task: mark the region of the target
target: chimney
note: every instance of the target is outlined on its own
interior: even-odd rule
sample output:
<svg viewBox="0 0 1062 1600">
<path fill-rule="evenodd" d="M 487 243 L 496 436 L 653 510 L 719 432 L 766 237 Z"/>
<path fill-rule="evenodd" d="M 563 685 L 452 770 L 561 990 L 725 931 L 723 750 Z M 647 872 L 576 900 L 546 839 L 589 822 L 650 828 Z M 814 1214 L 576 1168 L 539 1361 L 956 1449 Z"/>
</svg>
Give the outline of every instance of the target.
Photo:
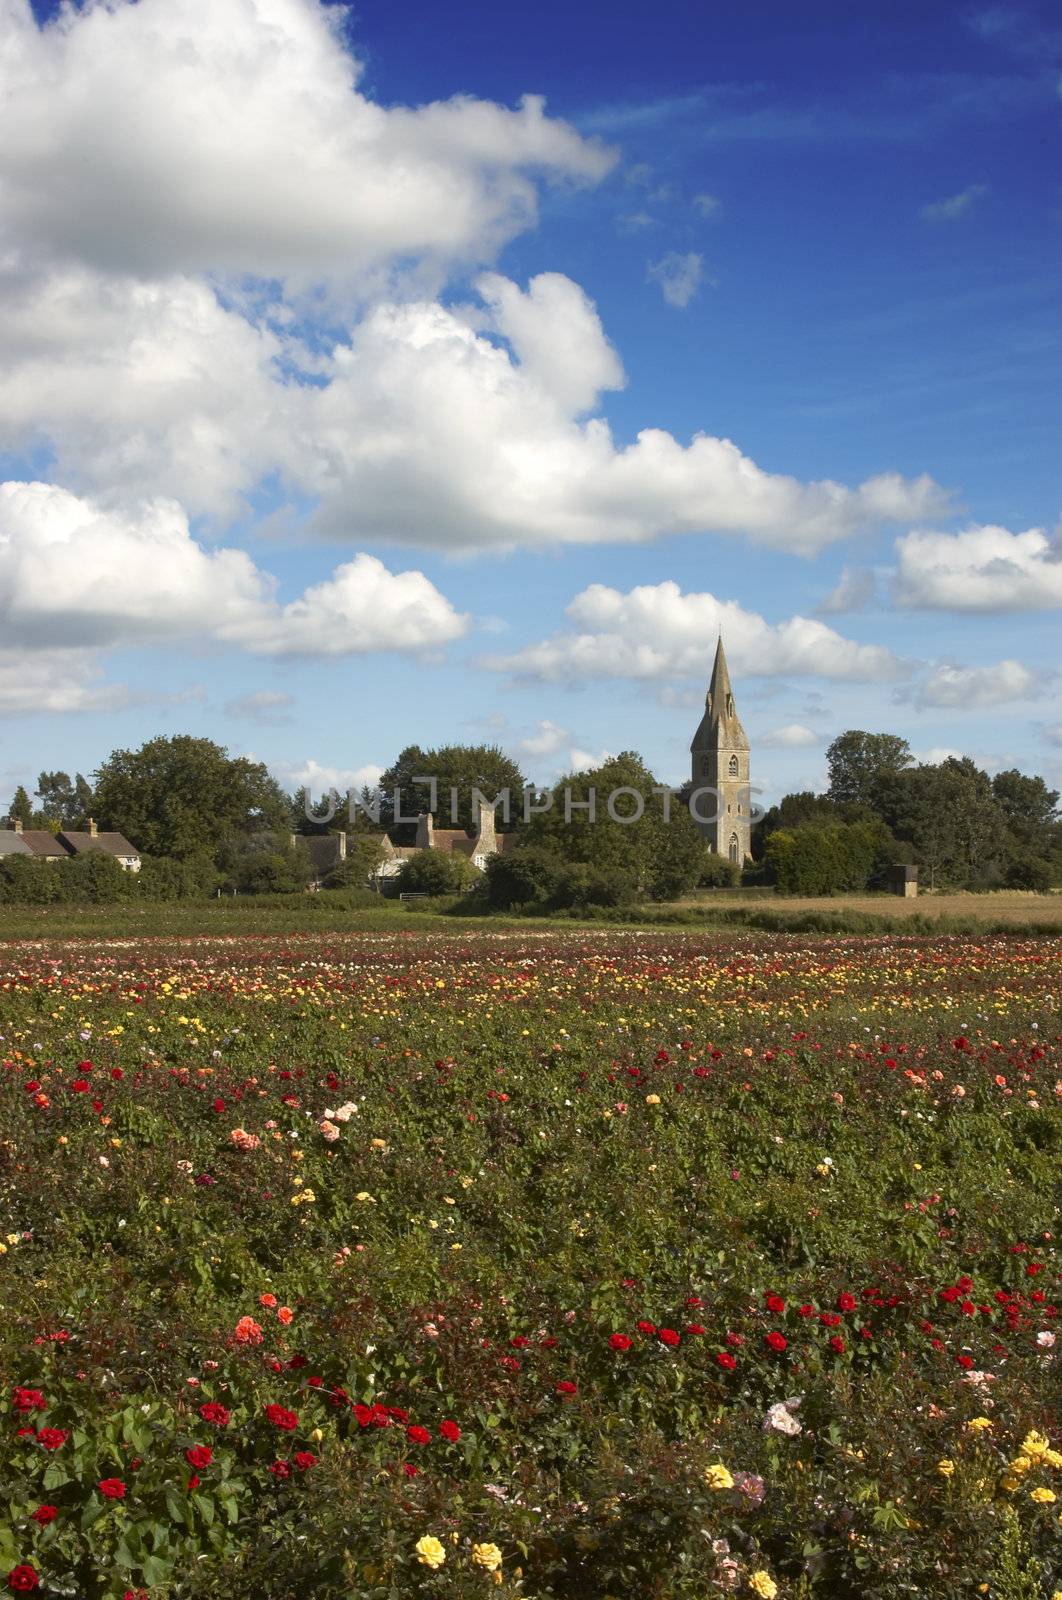
<svg viewBox="0 0 1062 1600">
<path fill-rule="evenodd" d="M 88 830 L 90 837 L 96 837 L 98 833 L 97 824 L 93 818 L 89 817 L 88 820 Z"/>
<path fill-rule="evenodd" d="M 343 861 L 347 860 L 348 841 L 346 832 L 341 832 L 337 835 L 338 843 L 338 860 Z"/>
<path fill-rule="evenodd" d="M 420 849 L 434 849 L 434 835 L 433 818 L 431 813 L 422 813 L 418 816 L 417 823 L 416 847 Z"/>
<path fill-rule="evenodd" d="M 478 819 L 476 836 L 473 851 L 475 855 L 489 855 L 497 852 L 497 844 L 494 808 L 484 804 L 481 796 L 477 800 Z"/>
</svg>

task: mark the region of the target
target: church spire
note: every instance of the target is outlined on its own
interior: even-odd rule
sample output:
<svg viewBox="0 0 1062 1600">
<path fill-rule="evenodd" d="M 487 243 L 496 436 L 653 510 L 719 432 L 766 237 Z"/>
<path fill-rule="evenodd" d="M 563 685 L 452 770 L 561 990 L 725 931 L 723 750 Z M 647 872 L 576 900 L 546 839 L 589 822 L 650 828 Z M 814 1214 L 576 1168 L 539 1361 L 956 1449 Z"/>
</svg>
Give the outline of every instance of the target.
<svg viewBox="0 0 1062 1600">
<path fill-rule="evenodd" d="M 711 676 L 706 696 L 704 716 L 695 734 L 691 749 L 695 751 L 710 748 L 733 750 L 749 750 L 748 740 L 737 714 L 724 646 L 720 632 Z"/>
</svg>

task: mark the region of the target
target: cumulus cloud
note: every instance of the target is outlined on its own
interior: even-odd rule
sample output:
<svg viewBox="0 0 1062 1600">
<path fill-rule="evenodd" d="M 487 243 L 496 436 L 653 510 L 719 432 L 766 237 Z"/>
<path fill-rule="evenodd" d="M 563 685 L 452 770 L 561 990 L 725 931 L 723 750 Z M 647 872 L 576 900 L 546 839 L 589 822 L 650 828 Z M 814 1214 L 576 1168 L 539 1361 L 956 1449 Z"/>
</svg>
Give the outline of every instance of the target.
<svg viewBox="0 0 1062 1600">
<path fill-rule="evenodd" d="M 378 305 L 334 352 L 331 382 L 300 393 L 306 435 L 289 438 L 289 467 L 321 501 L 313 525 L 329 537 L 360 535 L 452 549 L 539 547 L 565 543 L 640 542 L 669 534 L 727 533 L 804 554 L 882 522 L 915 519 L 945 499 L 931 479 L 882 474 L 851 490 L 830 480 L 808 483 L 763 470 L 729 440 L 699 434 L 686 446 L 661 429 L 645 429 L 626 447 L 618 447 L 603 417 L 579 421 L 572 410 L 586 403 L 589 386 L 618 381 L 618 362 L 578 289 L 539 291 L 537 278 L 521 299 L 491 274 L 485 285 L 499 329 L 533 355 L 529 371 L 508 348 L 475 331 L 468 319 L 434 302 Z M 579 348 L 588 383 L 562 357 L 567 339 Z"/>
<path fill-rule="evenodd" d="M 963 667 L 947 663 L 940 663 L 933 667 L 907 697 L 919 708 L 978 710 L 1036 697 L 1044 688 L 1044 675 L 1033 672 L 1014 659 L 1006 659 L 994 664 L 977 667 Z"/>
<path fill-rule="evenodd" d="M 874 572 L 870 569 L 845 567 L 836 585 L 819 605 L 818 610 L 821 614 L 843 614 L 861 610 L 876 597 L 876 580 Z"/>
<path fill-rule="evenodd" d="M 804 748 L 820 744 L 822 738 L 811 729 L 799 723 L 791 723 L 778 728 L 758 737 L 756 743 L 758 747 L 791 749 Z"/>
<path fill-rule="evenodd" d="M 416 108 L 375 105 L 357 86 L 362 71 L 341 40 L 342 13 L 312 0 L 125 0 L 63 9 L 49 25 L 38 29 L 28 0 L 0 0 L 0 101 L 6 111 L 0 151 L 0 230 L 41 258 L 91 263 L 106 270 L 146 275 L 215 271 L 308 281 L 349 277 L 403 260 L 482 261 L 535 220 L 537 176 L 595 182 L 614 164 L 612 152 L 545 113 L 542 98 L 528 95 L 515 110 L 465 96 Z"/>
<path fill-rule="evenodd" d="M 722 208 L 722 201 L 716 196 L 707 192 L 701 192 L 693 196 L 692 203 L 693 208 L 704 218 L 717 216 Z"/>
<path fill-rule="evenodd" d="M 480 306 L 449 309 L 434 301 L 384 302 L 371 309 L 341 342 L 313 353 L 287 330 L 279 304 L 252 322 L 196 280 L 176 277 L 148 285 L 71 268 L 41 277 L 0 273 L 0 448 L 48 447 L 67 483 L 116 504 L 167 494 L 196 514 L 229 521 L 262 479 L 274 478 L 313 506 L 312 532 L 344 542 L 387 540 L 453 550 L 540 547 L 568 543 L 639 542 L 674 533 L 734 535 L 804 554 L 882 523 L 919 520 L 944 510 L 946 498 L 932 480 L 884 473 L 852 489 L 829 480 L 807 483 L 762 469 L 729 440 L 698 433 L 688 445 L 652 427 L 621 448 L 601 416 L 584 417 L 604 390 L 623 385 L 623 368 L 587 295 L 563 274 L 540 274 L 523 289 L 495 272 L 479 278 Z"/>
<path fill-rule="evenodd" d="M 103 683 L 101 665 L 91 651 L 44 647 L 31 651 L 3 646 L 0 650 L 0 715 L 26 714 L 30 715 L 117 711 L 130 704 L 134 698 L 127 686 Z"/>
<path fill-rule="evenodd" d="M 354 769 L 346 769 L 319 763 L 314 758 L 271 763 L 271 770 L 279 782 L 292 793 L 305 786 L 312 797 L 320 797 L 335 791 L 344 796 L 353 788 L 359 795 L 363 788 L 373 789 L 377 786 L 385 769 L 377 764 L 369 763 Z"/>
<path fill-rule="evenodd" d="M 697 293 L 703 277 L 703 260 L 700 254 L 693 252 L 683 253 L 671 252 L 658 261 L 650 263 L 647 268 L 647 278 L 657 283 L 667 304 L 679 309 L 686 308 Z"/>
<path fill-rule="evenodd" d="M 896 592 L 898 603 L 905 607 L 987 613 L 1044 610 L 1062 606 L 1062 547 L 1040 528 L 1014 534 L 999 526 L 983 525 L 954 534 L 916 530 L 897 541 L 898 566 Z"/>
<path fill-rule="evenodd" d="M 391 573 L 378 559 L 361 553 L 295 600 L 281 606 L 275 596 L 276 582 L 239 549 L 206 549 L 192 537 L 184 511 L 172 501 L 152 501 L 133 513 L 110 512 L 65 490 L 42 483 L 0 484 L 0 619 L 7 639 L 27 647 L 93 648 L 194 638 L 273 655 L 336 656 L 383 650 L 431 651 L 461 636 L 469 625 L 421 572 Z"/>
<path fill-rule="evenodd" d="M 680 677 L 707 678 L 721 628 L 732 672 L 740 676 L 811 675 L 846 681 L 870 682 L 903 677 L 910 668 L 886 647 L 851 642 L 819 620 L 796 616 L 774 625 L 732 601 L 722 601 L 709 593 L 683 593 L 673 580 L 636 588 L 626 593 L 596 583 L 575 597 L 566 611 L 574 627 L 511 655 L 488 657 L 489 667 L 520 677 L 569 683 L 604 678 L 651 680 Z"/>
<path fill-rule="evenodd" d="M 981 183 L 975 183 L 958 193 L 923 206 L 920 212 L 922 219 L 931 223 L 955 221 L 967 214 L 988 191 L 988 185 Z"/>
</svg>

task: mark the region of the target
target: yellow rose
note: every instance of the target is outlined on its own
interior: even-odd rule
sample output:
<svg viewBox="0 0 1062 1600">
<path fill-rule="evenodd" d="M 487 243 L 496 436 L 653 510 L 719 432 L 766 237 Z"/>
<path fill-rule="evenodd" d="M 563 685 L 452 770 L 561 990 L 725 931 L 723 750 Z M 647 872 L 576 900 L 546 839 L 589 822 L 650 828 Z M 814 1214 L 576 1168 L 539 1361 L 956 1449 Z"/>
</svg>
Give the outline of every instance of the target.
<svg viewBox="0 0 1062 1600">
<path fill-rule="evenodd" d="M 967 1422 L 965 1431 L 977 1433 L 991 1429 L 993 1425 L 991 1420 L 983 1415 Z"/>
<path fill-rule="evenodd" d="M 652 1106 L 658 1105 L 661 1103 L 660 1096 L 654 1093 L 652 1093 L 645 1096 L 645 1104 Z"/>
<path fill-rule="evenodd" d="M 953 1460 L 948 1458 L 943 1458 L 937 1464 L 936 1470 L 938 1474 L 947 1478 L 951 1477 L 954 1473 L 955 1469 L 955 1464 Z"/>
<path fill-rule="evenodd" d="M 1057 1469 L 1062 1466 L 1062 1453 L 1049 1448 L 1043 1455 L 1041 1459 L 1043 1464 Z"/>
<path fill-rule="evenodd" d="M 1033 1458 L 1042 1457 L 1047 1451 L 1049 1447 L 1049 1440 L 1035 1430 L 1031 1430 L 1026 1436 L 1021 1447 L 1022 1453 Z"/>
<path fill-rule="evenodd" d="M 443 1546 L 439 1540 L 431 1535 L 423 1535 L 415 1546 L 416 1555 L 419 1563 L 433 1569 L 438 1569 L 443 1565 L 446 1559 L 446 1554 Z"/>
<path fill-rule="evenodd" d="M 705 1469 L 704 1478 L 709 1487 L 714 1490 L 728 1490 L 734 1486 L 734 1480 L 728 1469 L 723 1464 L 715 1464 Z"/>
<path fill-rule="evenodd" d="M 1046 1487 L 1039 1487 L 1030 1492 L 1030 1498 L 1035 1502 L 1039 1504 L 1049 1504 L 1054 1502 L 1056 1498 L 1055 1493 L 1050 1489 Z"/>
<path fill-rule="evenodd" d="M 752 1591 L 763 1600 L 773 1600 L 778 1592 L 777 1585 L 766 1571 L 758 1570 L 749 1576 L 749 1586 Z"/>
<path fill-rule="evenodd" d="M 477 1543 L 472 1546 L 471 1557 L 473 1563 L 488 1571 L 493 1572 L 500 1568 L 502 1561 L 502 1554 L 498 1546 L 492 1543 Z"/>
<path fill-rule="evenodd" d="M 1023 1474 L 1029 1470 L 1033 1464 L 1032 1458 L 1025 1454 L 1019 1454 L 1010 1464 L 1010 1471 L 1015 1474 Z"/>
</svg>

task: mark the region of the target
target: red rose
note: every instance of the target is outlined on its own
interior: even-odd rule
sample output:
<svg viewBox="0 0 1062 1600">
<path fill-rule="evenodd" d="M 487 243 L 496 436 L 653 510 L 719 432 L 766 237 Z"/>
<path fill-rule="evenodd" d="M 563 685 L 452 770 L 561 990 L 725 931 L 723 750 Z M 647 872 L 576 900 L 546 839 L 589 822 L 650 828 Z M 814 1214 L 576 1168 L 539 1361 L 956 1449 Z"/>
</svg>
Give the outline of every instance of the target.
<svg viewBox="0 0 1062 1600">
<path fill-rule="evenodd" d="M 427 1444 L 431 1439 L 431 1434 L 428 1429 L 420 1425 L 411 1425 L 406 1430 L 406 1436 L 412 1442 L 418 1444 Z"/>
<path fill-rule="evenodd" d="M 696 1323 L 692 1323 L 687 1326 L 685 1331 L 689 1335 L 702 1335 L 705 1330 L 702 1324 Z"/>
<path fill-rule="evenodd" d="M 782 1297 L 774 1293 L 771 1293 L 766 1296 L 766 1302 L 767 1309 L 776 1314 L 782 1313 L 785 1308 L 785 1302 Z"/>
<path fill-rule="evenodd" d="M 616 1332 L 611 1335 L 609 1341 L 610 1347 L 617 1352 L 625 1352 L 631 1349 L 633 1342 L 630 1337 L 622 1333 Z"/>
<path fill-rule="evenodd" d="M 270 1404 L 265 1409 L 266 1419 L 274 1426 L 284 1431 L 293 1431 L 298 1425 L 298 1417 L 296 1413 L 276 1404 Z"/>
<path fill-rule="evenodd" d="M 277 1478 L 286 1479 L 290 1477 L 291 1469 L 288 1462 L 281 1460 L 277 1460 L 272 1463 L 269 1469 L 272 1474 Z"/>
<path fill-rule="evenodd" d="M 45 1409 L 46 1404 L 42 1391 L 16 1386 L 13 1392 L 13 1404 L 16 1411 L 24 1414 L 32 1411 Z"/>
<path fill-rule="evenodd" d="M 832 1336 L 829 1342 L 831 1349 L 838 1354 L 844 1353 L 845 1349 L 844 1341 L 839 1336 Z"/>
<path fill-rule="evenodd" d="M 206 1467 L 212 1462 L 213 1454 L 211 1448 L 204 1445 L 198 1445 L 185 1450 L 185 1457 L 190 1466 L 197 1469 Z"/>
<path fill-rule="evenodd" d="M 647 1335 L 655 1335 L 657 1330 L 655 1325 L 648 1321 L 639 1321 L 637 1325 L 638 1331 Z"/>
<path fill-rule="evenodd" d="M 37 1435 L 37 1441 L 44 1449 L 53 1450 L 60 1448 L 65 1442 L 68 1436 L 65 1430 L 50 1428 L 42 1428 Z"/>
<path fill-rule="evenodd" d="M 40 1525 L 44 1526 L 54 1521 L 58 1513 L 57 1507 L 47 1504 L 42 1504 L 32 1515 L 34 1521 Z"/>
<path fill-rule="evenodd" d="M 199 1486 L 201 1481 L 197 1473 L 193 1473 L 188 1480 L 186 1487 L 186 1492 L 191 1492 Z"/>
<path fill-rule="evenodd" d="M 445 1420 L 440 1424 L 439 1431 L 440 1435 L 449 1442 L 456 1442 L 461 1436 L 461 1429 L 453 1420 Z"/>
<path fill-rule="evenodd" d="M 406 1462 L 402 1464 L 402 1472 L 408 1478 L 412 1478 L 418 1475 L 419 1469 L 411 1462 Z"/>
<path fill-rule="evenodd" d="M 361 1427 L 368 1427 L 371 1423 L 373 1419 L 373 1415 L 372 1408 L 360 1403 L 356 1403 L 353 1408 L 355 1417 Z"/>
<path fill-rule="evenodd" d="M 300 1451 L 295 1453 L 294 1458 L 294 1464 L 301 1471 L 306 1471 L 317 1464 L 317 1459 L 311 1452 L 305 1451 Z"/>
<path fill-rule="evenodd" d="M 206 1421 L 219 1427 L 227 1427 L 231 1419 L 231 1413 L 225 1406 L 217 1402 L 207 1402 L 199 1407 L 199 1415 Z"/>
<path fill-rule="evenodd" d="M 126 1485 L 122 1480 L 115 1478 L 107 1478 L 99 1481 L 98 1488 L 101 1494 L 110 1499 L 121 1499 L 125 1497 L 126 1491 Z"/>
<path fill-rule="evenodd" d="M 716 1354 L 715 1359 L 717 1364 L 724 1370 L 731 1371 L 735 1369 L 736 1365 L 736 1358 L 728 1352 L 722 1351 Z"/>
<path fill-rule="evenodd" d="M 855 1309 L 857 1304 L 855 1296 L 848 1292 L 843 1292 L 838 1296 L 837 1303 L 838 1310 L 842 1312 L 850 1312 Z"/>
<path fill-rule="evenodd" d="M 219 1097 L 214 1100 L 212 1104 L 212 1109 L 214 1112 L 219 1114 L 225 1110 L 225 1103 L 224 1099 Z"/>
<path fill-rule="evenodd" d="M 802 1318 L 806 1318 L 810 1316 L 814 1313 L 814 1306 L 808 1302 L 799 1306 L 798 1311 L 798 1315 Z"/>
<path fill-rule="evenodd" d="M 555 1386 L 555 1392 L 560 1395 L 566 1397 L 574 1396 L 577 1392 L 577 1385 L 569 1380 L 559 1380 Z"/>
<path fill-rule="evenodd" d="M 771 1350 L 779 1353 L 783 1351 L 787 1348 L 788 1341 L 783 1334 L 777 1331 L 771 1331 L 765 1337 L 765 1341 L 767 1345 Z"/>
<path fill-rule="evenodd" d="M 39 1580 L 36 1570 L 29 1564 L 19 1564 L 9 1572 L 7 1581 L 9 1589 L 15 1592 L 24 1593 L 30 1592 L 38 1587 Z"/>
<path fill-rule="evenodd" d="M 675 1330 L 668 1328 L 661 1328 L 657 1334 L 661 1342 L 670 1347 L 677 1347 L 681 1342 L 679 1334 Z"/>
</svg>

